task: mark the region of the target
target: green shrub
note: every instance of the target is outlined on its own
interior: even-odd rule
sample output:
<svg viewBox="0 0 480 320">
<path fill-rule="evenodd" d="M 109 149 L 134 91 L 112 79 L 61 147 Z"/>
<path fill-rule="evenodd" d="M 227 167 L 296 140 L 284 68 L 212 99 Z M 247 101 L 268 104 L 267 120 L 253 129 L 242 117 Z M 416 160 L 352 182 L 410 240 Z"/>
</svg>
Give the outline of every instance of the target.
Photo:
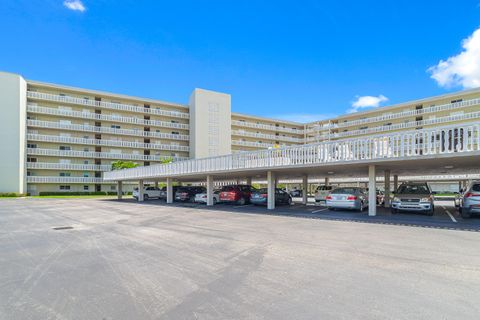
<svg viewBox="0 0 480 320">
<path fill-rule="evenodd" d="M 40 192 L 39 195 L 42 196 L 78 196 L 97 195 L 107 195 L 107 192 L 102 191 L 100 192 L 53 192 L 47 191 L 45 192 Z"/>
<path fill-rule="evenodd" d="M 0 197 L 21 197 L 25 196 L 25 194 L 15 193 L 11 192 L 13 193 L 0 193 Z"/>
</svg>

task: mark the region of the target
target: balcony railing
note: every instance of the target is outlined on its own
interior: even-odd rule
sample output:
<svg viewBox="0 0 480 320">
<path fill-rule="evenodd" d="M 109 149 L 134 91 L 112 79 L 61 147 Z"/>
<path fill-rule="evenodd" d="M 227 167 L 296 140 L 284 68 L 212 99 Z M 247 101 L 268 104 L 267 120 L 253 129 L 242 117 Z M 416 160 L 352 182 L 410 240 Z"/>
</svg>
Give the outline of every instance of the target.
<svg viewBox="0 0 480 320">
<path fill-rule="evenodd" d="M 27 162 L 27 169 L 35 169 L 56 170 L 60 170 L 83 171 L 110 171 L 112 166 L 108 165 L 82 164 L 60 163 L 35 162 L 34 162 Z"/>
<path fill-rule="evenodd" d="M 259 133 L 251 132 L 240 130 L 232 130 L 232 135 L 243 136 L 258 138 L 274 140 L 281 141 L 287 141 L 301 144 L 305 143 L 303 138 L 299 138 L 289 137 L 277 135 L 271 135 Z"/>
<path fill-rule="evenodd" d="M 90 152 L 71 150 L 41 149 L 43 148 L 27 148 L 27 154 L 30 155 L 48 156 L 67 157 L 94 158 L 108 159 L 117 160 L 129 160 L 152 161 L 159 161 L 170 158 L 173 158 L 174 161 L 184 160 L 189 158 L 183 157 L 173 157 L 153 155 L 128 154 L 120 153 L 96 152 Z"/>
<path fill-rule="evenodd" d="M 90 119 L 100 121 L 117 122 L 133 124 L 145 126 L 163 127 L 176 129 L 189 130 L 189 124 L 167 122 L 167 121 L 150 120 L 146 120 L 141 118 L 110 115 L 98 114 L 91 112 L 85 112 L 46 107 L 30 104 L 28 104 L 27 111 L 31 113 L 52 115 L 84 119 Z"/>
<path fill-rule="evenodd" d="M 56 122 L 52 121 L 34 120 L 27 120 L 27 125 L 31 127 L 35 127 L 66 130 L 75 131 L 90 132 L 112 134 L 135 136 L 148 137 L 188 141 L 189 137 L 188 135 L 172 134 L 157 132 L 139 130 L 131 129 L 119 129 L 107 127 L 101 127 L 83 124 L 73 124 Z"/>
<path fill-rule="evenodd" d="M 260 148 L 272 148 L 276 145 L 273 143 L 269 143 L 246 141 L 236 140 L 232 140 L 232 145 L 243 146 L 253 147 Z"/>
<path fill-rule="evenodd" d="M 51 135 L 31 134 L 27 134 L 27 140 L 32 141 L 36 141 L 58 143 L 80 144 L 84 145 L 107 146 L 129 148 L 147 149 L 189 152 L 189 146 L 173 145 L 166 144 L 146 143 L 126 141 L 111 140 L 95 139 L 88 139 L 76 137 L 68 137 Z"/>
<path fill-rule="evenodd" d="M 387 131 L 399 130 L 412 128 L 432 125 L 439 124 L 444 124 L 449 122 L 464 121 L 468 121 L 473 120 L 480 119 L 480 112 L 472 112 L 464 114 L 457 115 L 453 115 L 436 118 L 417 121 L 412 121 L 404 123 L 399 123 L 386 126 L 382 126 L 365 129 L 329 134 L 323 134 L 319 136 L 307 138 L 306 142 L 308 143 L 316 141 L 319 139 L 338 138 L 343 138 L 345 137 L 362 135 Z"/>
<path fill-rule="evenodd" d="M 88 99 L 66 96 L 44 93 L 31 91 L 27 91 L 27 97 L 29 98 L 43 100 L 48 101 L 52 101 L 60 103 L 68 103 L 78 105 L 94 107 L 101 107 L 109 109 L 126 111 L 158 115 L 172 117 L 188 119 L 189 117 L 189 113 L 174 111 L 164 110 L 153 108 L 144 108 L 144 107 L 126 104 L 97 101 Z"/>
<path fill-rule="evenodd" d="M 47 176 L 27 176 L 27 183 L 76 183 L 89 184 L 87 183 L 96 184 L 105 183 L 105 182 L 102 178 L 88 177 L 69 177 Z"/>
<path fill-rule="evenodd" d="M 255 123 L 244 121 L 236 120 L 232 120 L 231 123 L 235 126 L 249 127 L 250 128 L 260 129 L 272 131 L 283 132 L 298 134 L 302 134 L 304 133 L 303 129 L 299 129 L 285 128 L 278 126 L 271 125 L 265 124 Z"/>
<path fill-rule="evenodd" d="M 290 168 L 309 166 L 319 166 L 335 163 L 342 164 L 363 162 L 368 163 L 380 160 L 404 160 L 441 155 L 452 156 L 463 154 L 477 155 L 480 150 L 480 121 L 475 123 L 400 132 L 388 135 L 380 135 L 291 147 L 240 153 L 224 156 L 201 159 L 194 159 L 168 164 L 108 172 L 104 173 L 104 179 L 108 181 L 123 180 L 135 180 L 154 177 L 159 178 L 186 175 L 229 172 L 238 170 L 243 171 L 263 169 Z"/>
</svg>

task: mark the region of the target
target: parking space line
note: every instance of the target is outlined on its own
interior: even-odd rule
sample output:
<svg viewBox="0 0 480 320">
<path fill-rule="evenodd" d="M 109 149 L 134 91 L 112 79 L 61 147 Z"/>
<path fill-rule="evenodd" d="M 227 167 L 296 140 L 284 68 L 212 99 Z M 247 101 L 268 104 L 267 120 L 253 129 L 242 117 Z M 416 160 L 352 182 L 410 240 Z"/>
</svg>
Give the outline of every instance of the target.
<svg viewBox="0 0 480 320">
<path fill-rule="evenodd" d="M 457 221 L 454 217 L 449 211 L 450 210 L 446 209 L 443 205 L 442 207 L 454 223 L 457 223 Z"/>
<path fill-rule="evenodd" d="M 324 209 L 315 210 L 310 213 L 315 213 L 323 211 L 328 210 L 328 208 L 322 208 Z"/>
</svg>

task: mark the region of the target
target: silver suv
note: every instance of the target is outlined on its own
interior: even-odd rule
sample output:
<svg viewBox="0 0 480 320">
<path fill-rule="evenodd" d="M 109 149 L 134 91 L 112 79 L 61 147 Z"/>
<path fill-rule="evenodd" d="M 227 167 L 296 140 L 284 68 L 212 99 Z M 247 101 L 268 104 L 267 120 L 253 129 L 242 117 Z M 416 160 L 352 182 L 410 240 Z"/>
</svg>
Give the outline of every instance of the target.
<svg viewBox="0 0 480 320">
<path fill-rule="evenodd" d="M 418 183 L 408 182 L 399 186 L 397 191 L 394 193 L 394 197 L 391 206 L 391 212 L 396 213 L 400 211 L 414 211 L 423 212 L 430 216 L 434 215 L 434 198 L 432 192 L 427 183 Z"/>
<path fill-rule="evenodd" d="M 476 213 L 480 213 L 480 181 L 474 181 L 467 187 L 460 200 L 459 212 L 463 218 L 469 218 Z"/>
</svg>

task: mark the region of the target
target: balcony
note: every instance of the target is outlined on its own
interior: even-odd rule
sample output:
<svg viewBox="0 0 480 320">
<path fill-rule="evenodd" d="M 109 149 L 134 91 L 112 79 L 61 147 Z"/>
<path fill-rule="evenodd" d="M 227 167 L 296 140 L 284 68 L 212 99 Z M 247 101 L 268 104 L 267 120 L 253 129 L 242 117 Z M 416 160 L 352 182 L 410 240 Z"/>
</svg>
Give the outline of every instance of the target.
<svg viewBox="0 0 480 320">
<path fill-rule="evenodd" d="M 162 144 L 143 143 L 139 142 L 124 141 L 112 140 L 88 139 L 76 137 L 69 137 L 50 135 L 31 134 L 27 134 L 27 141 L 36 141 L 58 143 L 78 144 L 83 145 L 105 146 L 118 147 L 128 148 L 147 149 L 159 150 L 176 151 L 189 152 L 189 146 Z"/>
<path fill-rule="evenodd" d="M 460 102 L 455 103 L 451 103 L 435 106 L 430 107 L 426 107 L 422 109 L 405 111 L 397 113 L 388 114 L 369 118 L 350 121 L 342 122 L 338 123 L 338 127 L 344 127 L 360 125 L 369 123 L 386 121 L 396 119 L 407 117 L 413 117 L 445 111 L 454 110 L 475 106 L 480 105 L 480 99 L 471 99 Z"/>
<path fill-rule="evenodd" d="M 69 177 L 49 176 L 27 176 L 27 183 L 66 183 L 71 184 L 69 183 L 90 184 L 98 184 L 105 183 L 105 182 L 102 178 L 86 177 Z"/>
<path fill-rule="evenodd" d="M 30 155 L 44 156 L 67 157 L 92 158 L 102 159 L 121 160 L 155 161 L 160 161 L 171 157 L 166 156 L 151 155 L 129 154 L 118 153 L 96 152 L 88 152 L 72 150 L 43 149 L 41 148 L 27 148 L 27 154 Z M 189 159 L 186 157 L 172 157 L 176 161 Z"/>
<path fill-rule="evenodd" d="M 310 143 L 319 140 L 344 138 L 344 137 L 364 135 L 374 133 L 406 129 L 409 129 L 417 127 L 429 126 L 439 124 L 443 124 L 451 122 L 476 120 L 480 118 L 480 112 L 473 112 L 464 114 L 460 115 L 454 115 L 418 121 L 412 121 L 404 123 L 393 124 L 388 126 L 382 126 L 359 130 L 350 131 L 331 134 L 323 134 L 315 137 L 311 137 L 306 139 L 306 143 Z"/>
<path fill-rule="evenodd" d="M 27 169 L 36 169 L 55 170 L 59 170 L 82 171 L 110 171 L 112 166 L 108 165 L 81 164 L 50 163 L 44 162 L 27 162 Z"/>
<path fill-rule="evenodd" d="M 232 145 L 243 146 L 261 148 L 272 148 L 276 145 L 275 144 L 271 143 L 264 143 L 248 141 L 234 140 L 232 140 Z"/>
<path fill-rule="evenodd" d="M 77 105 L 93 107 L 100 107 L 110 109 L 117 110 L 140 113 L 149 114 L 178 118 L 189 119 L 189 113 L 174 111 L 163 110 L 154 108 L 144 108 L 144 107 L 126 104 L 115 103 L 99 101 L 74 97 L 57 95 L 45 93 L 31 91 L 27 91 L 27 96 L 28 98 L 61 103 L 67 103 Z"/>
<path fill-rule="evenodd" d="M 100 121 L 117 122 L 133 124 L 145 126 L 161 127 L 179 129 L 185 130 L 189 130 L 189 125 L 181 123 L 174 123 L 165 121 L 149 120 L 145 120 L 141 118 L 133 117 L 118 116 L 98 114 L 91 112 L 84 112 L 60 109 L 58 108 L 52 108 L 28 104 L 27 109 L 28 112 L 38 114 L 42 114 L 59 116 L 76 118 L 85 119 L 90 119 Z"/>
<path fill-rule="evenodd" d="M 252 128 L 266 130 L 278 132 L 282 132 L 298 134 L 302 134 L 305 132 L 301 129 L 296 130 L 291 128 L 285 128 L 277 126 L 264 124 L 260 124 L 249 122 L 236 120 L 232 120 L 231 122 L 233 126 L 239 126 Z M 304 125 L 299 125 L 302 126 Z"/>
<path fill-rule="evenodd" d="M 304 140 L 305 139 L 299 138 L 289 137 L 264 134 L 245 131 L 239 130 L 232 130 L 232 135 L 240 136 L 244 136 L 258 138 L 267 139 L 277 141 L 287 141 L 296 143 L 301 144 L 303 144 Z"/>
<path fill-rule="evenodd" d="M 90 125 L 78 124 L 72 124 L 56 122 L 52 121 L 34 120 L 27 120 L 27 125 L 30 127 L 38 127 L 43 128 L 76 131 L 89 132 L 100 133 L 113 134 L 134 136 L 147 137 L 152 137 L 166 139 L 189 141 L 189 135 L 172 134 L 157 132 L 149 132 L 141 130 L 129 129 L 119 129 L 107 127 L 99 127 Z"/>
</svg>

